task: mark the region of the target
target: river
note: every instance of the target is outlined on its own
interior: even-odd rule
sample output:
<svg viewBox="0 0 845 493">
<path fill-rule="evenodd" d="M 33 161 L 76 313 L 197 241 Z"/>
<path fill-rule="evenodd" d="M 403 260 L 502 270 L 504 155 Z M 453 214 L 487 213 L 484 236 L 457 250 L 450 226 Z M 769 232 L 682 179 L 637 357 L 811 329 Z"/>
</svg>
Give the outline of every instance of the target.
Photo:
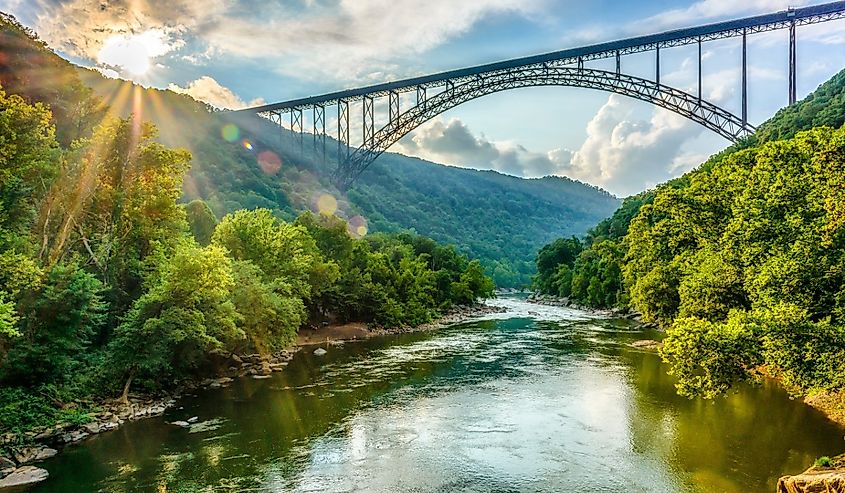
<svg viewBox="0 0 845 493">
<path fill-rule="evenodd" d="M 52 477 L 30 490 L 38 492 L 145 491 L 160 492 L 235 491 L 520 492 L 563 491 L 590 492 L 773 492 L 777 478 L 784 473 L 798 473 L 818 457 L 845 451 L 844 430 L 807 405 L 792 399 L 776 385 L 742 386 L 729 396 L 712 401 L 692 400 L 676 396 L 671 377 L 656 354 L 627 346 L 635 340 L 659 336 L 622 321 L 605 320 L 567 309 L 535 306 L 511 297 L 492 301 L 509 309 L 507 313 L 431 332 L 384 337 L 328 348 L 326 356 L 314 356 L 310 350 L 298 353 L 286 370 L 266 380 L 239 379 L 226 389 L 207 390 L 181 399 L 165 416 L 131 423 L 70 448 L 43 464 Z M 167 423 L 198 417 L 188 430 Z"/>
</svg>

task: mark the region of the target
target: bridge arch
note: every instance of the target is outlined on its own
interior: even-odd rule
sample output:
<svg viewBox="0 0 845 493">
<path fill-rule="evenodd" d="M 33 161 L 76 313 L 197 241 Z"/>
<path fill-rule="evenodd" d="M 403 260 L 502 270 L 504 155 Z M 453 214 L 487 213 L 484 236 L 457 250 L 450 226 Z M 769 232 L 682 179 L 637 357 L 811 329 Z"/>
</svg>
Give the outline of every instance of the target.
<svg viewBox="0 0 845 493">
<path fill-rule="evenodd" d="M 351 152 L 346 159 L 340 161 L 335 171 L 334 180 L 338 187 L 347 190 L 375 159 L 403 137 L 424 123 L 445 112 L 469 101 L 498 92 L 525 87 L 554 86 L 578 87 L 605 91 L 622 95 L 653 104 L 683 116 L 715 132 L 733 142 L 754 132 L 755 128 L 732 113 L 708 101 L 675 88 L 642 78 L 621 73 L 580 67 L 546 65 L 538 67 L 528 67 L 477 76 L 458 85 L 448 86 L 441 92 L 426 98 L 418 98 L 417 104 L 401 113 L 397 112 L 390 122 L 367 138 L 362 145 Z"/>
</svg>

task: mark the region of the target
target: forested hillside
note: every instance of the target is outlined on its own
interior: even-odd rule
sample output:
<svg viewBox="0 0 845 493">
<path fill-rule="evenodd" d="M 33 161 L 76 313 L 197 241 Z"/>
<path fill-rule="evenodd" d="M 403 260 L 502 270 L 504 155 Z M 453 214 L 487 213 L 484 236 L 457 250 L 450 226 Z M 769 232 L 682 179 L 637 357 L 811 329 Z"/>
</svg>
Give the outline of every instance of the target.
<svg viewBox="0 0 845 493">
<path fill-rule="evenodd" d="M 679 380 L 679 389 L 683 394 L 713 396 L 725 391 L 737 381 L 758 378 L 762 371 L 779 377 L 791 389 L 799 394 L 835 393 L 845 388 L 845 196 L 845 72 L 841 72 L 800 103 L 780 111 L 752 137 L 711 158 L 698 169 L 646 193 L 627 199 L 613 217 L 594 228 L 582 243 L 579 239 L 559 240 L 543 248 L 538 257 L 537 288 L 598 307 L 627 307 L 641 312 L 645 320 L 657 323 L 668 330 L 662 354 Z"/>
<path fill-rule="evenodd" d="M 303 210 L 315 210 L 314 201 L 325 193 L 336 198 L 342 217 L 364 217 L 371 232 L 410 230 L 456 246 L 462 252 L 481 261 L 500 287 L 528 285 L 534 270 L 533 257 L 539 247 L 559 235 L 582 235 L 590 226 L 614 212 L 620 201 L 601 189 L 565 178 L 521 179 L 489 171 L 479 171 L 439 165 L 389 152 L 378 159 L 347 194 L 339 192 L 327 178 L 335 162 L 336 142 L 328 139 L 328 164 L 313 150 L 311 134 L 306 134 L 302 153 L 296 136 L 259 117 L 216 112 L 186 96 L 166 91 L 139 88 L 128 82 L 103 78 L 98 72 L 74 67 L 84 84 L 105 100 L 114 116 L 127 117 L 138 103 L 147 111 L 144 115 L 161 129 L 160 140 L 167 145 L 189 149 L 195 161 L 186 179 L 185 200 L 200 198 L 208 202 L 218 217 L 242 208 L 264 207 L 275 211 L 280 217 L 291 218 Z"/>
<path fill-rule="evenodd" d="M 12 20 L 1 23 L 0 44 L 26 47 L 3 51 L 17 69 L 0 71 L 0 335 L 0 449 L 19 446 L 8 437 L 26 439 L 20 432 L 61 421 L 85 422 L 94 399 L 120 396 L 125 403 L 129 391 L 157 392 L 212 373 L 211 361 L 221 354 L 260 354 L 263 358 L 290 345 L 301 327 L 309 323 L 357 321 L 392 328 L 426 323 L 456 305 L 467 305 L 493 294 L 494 285 L 479 262 L 430 239 L 411 234 L 367 234 L 365 223 L 338 217 L 333 197 L 319 196 L 319 212 L 292 216 L 292 208 L 265 198 L 218 219 L 204 201 L 180 203 L 189 169 L 196 163 L 190 151 L 167 146 L 158 140 L 159 131 L 174 132 L 174 127 L 159 128 L 142 118 L 157 109 L 157 93 L 149 92 L 146 98 L 129 96 L 134 112 L 123 119 L 49 52 Z M 180 104 L 166 111 L 213 126 L 212 114 L 184 97 Z M 206 180 L 221 179 L 214 173 L 193 175 L 193 187 L 209 186 Z M 264 192 L 286 196 L 281 185 Z M 59 72 L 58 84 L 44 82 Z"/>
</svg>

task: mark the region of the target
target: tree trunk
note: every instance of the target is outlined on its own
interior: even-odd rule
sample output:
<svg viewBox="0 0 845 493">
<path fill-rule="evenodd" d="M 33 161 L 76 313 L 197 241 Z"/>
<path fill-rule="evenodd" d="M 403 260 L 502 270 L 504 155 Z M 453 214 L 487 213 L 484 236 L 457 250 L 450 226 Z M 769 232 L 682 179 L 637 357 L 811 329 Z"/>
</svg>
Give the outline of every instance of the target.
<svg viewBox="0 0 845 493">
<path fill-rule="evenodd" d="M 122 394 L 119 400 L 122 404 L 128 405 L 130 404 L 128 396 L 131 384 L 135 376 L 136 370 L 135 368 L 132 368 L 126 381 L 124 387 Z"/>
</svg>

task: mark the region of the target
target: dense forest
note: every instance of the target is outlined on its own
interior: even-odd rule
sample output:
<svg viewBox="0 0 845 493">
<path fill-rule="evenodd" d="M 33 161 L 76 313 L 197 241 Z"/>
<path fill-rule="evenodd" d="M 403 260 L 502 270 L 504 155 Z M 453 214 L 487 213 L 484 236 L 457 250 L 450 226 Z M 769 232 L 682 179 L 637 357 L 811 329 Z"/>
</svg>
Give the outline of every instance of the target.
<svg viewBox="0 0 845 493">
<path fill-rule="evenodd" d="M 589 306 L 629 308 L 641 312 L 644 319 L 668 329 L 661 353 L 678 379 L 681 394 L 715 397 L 739 381 L 756 379 L 763 374 L 775 375 L 798 395 L 841 391 L 845 386 L 845 127 L 845 70 L 802 101 L 779 112 L 753 136 L 716 155 L 694 171 L 643 194 L 626 199 L 615 214 L 592 229 L 584 239 L 559 239 L 539 250 L 535 286 L 539 291 L 567 297 Z"/>
<path fill-rule="evenodd" d="M 84 420 L 92 398 L 121 396 L 125 400 L 129 391 L 157 392 L 206 373 L 209 361 L 217 352 L 266 355 L 291 345 L 300 326 L 327 321 L 362 321 L 381 327 L 423 324 L 456 304 L 468 304 L 492 295 L 494 285 L 479 262 L 434 241 L 411 233 L 369 234 L 363 222 L 339 218 L 334 197 L 320 197 L 320 212 L 286 216 L 279 208 L 244 207 L 218 218 L 215 208 L 200 200 L 182 203 L 184 183 L 193 164 L 191 152 L 162 144 L 156 126 L 142 119 L 148 109 L 140 105 L 132 116 L 121 119 L 71 72 L 45 86 L 45 78 L 28 78 L 34 71 L 0 71 L 0 262 L 0 431 L 23 430 L 61 420 Z M 31 54 L 35 37 L 7 19 L 2 43 L 26 43 Z M 19 64 L 43 64 L 42 75 L 55 61 L 44 46 L 44 59 L 22 57 Z M 26 87 L 23 96 L 11 92 Z M 10 58 L 22 52 L 10 49 Z"/>
<path fill-rule="evenodd" d="M 168 146 L 189 149 L 194 161 L 186 177 L 184 191 L 186 200 L 203 199 L 219 217 L 243 208 L 267 208 L 289 221 L 305 210 L 316 211 L 315 200 L 326 193 L 337 199 L 338 215 L 347 219 L 362 217 L 371 232 L 409 231 L 457 246 L 462 253 L 479 260 L 500 288 L 528 286 L 535 271 L 533 257 L 542 245 L 559 236 L 581 235 L 616 209 L 621 201 L 599 188 L 563 177 L 522 179 L 493 172 L 445 166 L 388 152 L 377 159 L 347 194 L 334 188 L 329 178 L 336 161 L 336 141 L 328 138 L 326 162 L 314 147 L 312 135 L 305 133 L 302 147 L 298 136 L 260 117 L 214 111 L 185 95 L 133 85 L 129 82 L 104 78 L 99 72 L 70 65 L 49 51 L 32 54 L 29 45 L 15 48 L 14 53 L 24 53 L 19 59 L 0 60 L 0 74 L 5 63 L 14 74 L 25 73 L 24 59 L 33 65 L 33 78 L 44 82 L 78 78 L 108 104 L 108 112 L 123 119 L 134 112 L 136 103 L 145 110 L 144 116 L 160 128 L 158 140 Z M 25 93 L 32 90 L 28 84 L 10 80 L 11 86 Z M 74 130 L 58 128 L 60 141 L 66 133 L 72 138 Z M 50 61 L 31 63 L 37 55 Z M 45 69 L 55 64 L 49 77 L 44 77 Z M 63 97 L 75 97 L 64 90 Z"/>
</svg>

